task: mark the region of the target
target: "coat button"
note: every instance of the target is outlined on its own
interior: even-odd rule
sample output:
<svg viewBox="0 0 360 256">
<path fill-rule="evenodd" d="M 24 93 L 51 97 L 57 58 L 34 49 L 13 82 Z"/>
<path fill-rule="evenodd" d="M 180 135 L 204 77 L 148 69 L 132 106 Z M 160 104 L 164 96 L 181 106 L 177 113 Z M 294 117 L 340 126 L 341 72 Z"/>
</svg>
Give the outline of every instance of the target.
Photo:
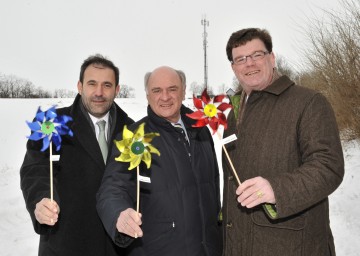
<svg viewBox="0 0 360 256">
<path fill-rule="evenodd" d="M 226 225 L 227 228 L 232 228 L 232 224 L 233 226 L 232 222 L 228 222 Z"/>
<path fill-rule="evenodd" d="M 231 181 L 235 178 L 232 176 L 228 176 L 228 180 Z"/>
</svg>

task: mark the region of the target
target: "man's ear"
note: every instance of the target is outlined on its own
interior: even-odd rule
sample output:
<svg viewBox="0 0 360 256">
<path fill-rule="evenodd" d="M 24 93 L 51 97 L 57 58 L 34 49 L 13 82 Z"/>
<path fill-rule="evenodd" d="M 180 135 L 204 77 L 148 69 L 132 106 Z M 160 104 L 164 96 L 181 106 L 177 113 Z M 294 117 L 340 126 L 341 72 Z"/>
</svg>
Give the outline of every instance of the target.
<svg viewBox="0 0 360 256">
<path fill-rule="evenodd" d="M 83 86 L 81 82 L 79 80 L 77 84 L 78 93 L 81 95 L 82 90 L 82 86 Z"/>
<path fill-rule="evenodd" d="M 116 94 L 117 96 L 120 90 L 120 84 L 116 86 Z"/>
<path fill-rule="evenodd" d="M 234 73 L 235 73 L 235 65 L 231 63 L 231 67 Z"/>
</svg>

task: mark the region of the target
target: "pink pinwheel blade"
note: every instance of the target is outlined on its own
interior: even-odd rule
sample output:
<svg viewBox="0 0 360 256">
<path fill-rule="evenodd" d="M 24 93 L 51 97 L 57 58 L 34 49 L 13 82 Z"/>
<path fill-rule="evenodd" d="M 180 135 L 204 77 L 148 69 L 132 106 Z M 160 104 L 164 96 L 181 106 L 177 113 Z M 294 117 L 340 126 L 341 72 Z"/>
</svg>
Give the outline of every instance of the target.
<svg viewBox="0 0 360 256">
<path fill-rule="evenodd" d="M 213 101 L 217 103 L 218 102 L 222 102 L 222 100 L 227 96 L 225 95 L 218 95 L 214 97 Z"/>
<path fill-rule="evenodd" d="M 224 126 L 225 131 L 227 128 L 227 123 L 226 116 L 222 113 L 218 113 L 219 123 Z"/>
<path fill-rule="evenodd" d="M 217 132 L 218 128 L 218 122 L 214 122 L 213 120 L 210 120 L 209 125 L 212 130 L 213 130 L 213 134 L 215 134 Z"/>
<path fill-rule="evenodd" d="M 223 112 L 229 108 L 232 108 L 232 105 L 227 103 L 222 103 L 216 108 Z"/>
<path fill-rule="evenodd" d="M 193 102 L 195 107 L 200 110 L 201 109 L 203 109 L 203 101 L 202 103 L 201 99 L 199 99 L 194 96 L 193 98 Z"/>
<path fill-rule="evenodd" d="M 208 119 L 202 119 L 198 120 L 194 125 L 191 126 L 194 127 L 203 127 L 207 125 L 208 123 Z"/>
<path fill-rule="evenodd" d="M 200 119 L 204 118 L 205 116 L 203 112 L 199 110 L 197 111 L 192 113 L 186 114 L 187 116 L 193 119 L 199 120 Z"/>
<path fill-rule="evenodd" d="M 211 99 L 210 98 L 207 92 L 207 91 L 206 87 L 202 93 L 201 98 L 204 103 L 207 104 L 209 103 Z"/>
</svg>

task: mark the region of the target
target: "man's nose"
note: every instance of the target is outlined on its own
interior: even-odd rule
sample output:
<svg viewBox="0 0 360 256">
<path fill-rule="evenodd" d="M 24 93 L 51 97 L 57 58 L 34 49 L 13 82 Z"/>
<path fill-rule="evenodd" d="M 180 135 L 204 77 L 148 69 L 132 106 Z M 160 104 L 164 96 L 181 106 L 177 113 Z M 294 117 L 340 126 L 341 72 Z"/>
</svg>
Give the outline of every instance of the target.
<svg viewBox="0 0 360 256">
<path fill-rule="evenodd" d="M 169 94 L 168 90 L 162 90 L 161 94 L 161 98 L 164 100 L 168 99 L 169 97 L 170 99 L 170 92 Z"/>
<path fill-rule="evenodd" d="M 95 92 L 96 96 L 102 96 L 103 92 L 103 86 L 100 84 L 99 83 L 96 87 L 96 88 Z"/>
</svg>

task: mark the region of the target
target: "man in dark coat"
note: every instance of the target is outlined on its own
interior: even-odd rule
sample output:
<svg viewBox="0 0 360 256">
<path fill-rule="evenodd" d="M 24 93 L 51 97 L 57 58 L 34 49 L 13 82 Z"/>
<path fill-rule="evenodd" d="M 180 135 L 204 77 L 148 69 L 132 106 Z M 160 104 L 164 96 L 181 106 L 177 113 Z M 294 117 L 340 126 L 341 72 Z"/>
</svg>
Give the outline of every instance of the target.
<svg viewBox="0 0 360 256">
<path fill-rule="evenodd" d="M 271 35 L 265 30 L 252 28 L 240 30 L 232 34 L 226 48 L 228 58 L 231 62 L 233 70 L 243 89 L 240 103 L 233 107 L 241 106 L 237 110 L 229 114 L 228 127 L 223 136 L 237 134 L 237 140 L 226 145 L 227 149 L 242 183 L 239 187 L 225 158 L 223 162 L 224 172 L 224 234 L 225 240 L 224 255 L 248 256 L 253 255 L 326 256 L 335 255 L 333 236 L 330 228 L 328 196 L 340 185 L 344 174 L 344 162 L 337 124 L 332 108 L 324 96 L 317 92 L 294 84 L 288 77 L 279 75 L 275 68 L 275 58 L 272 48 Z"/>
<path fill-rule="evenodd" d="M 219 176 L 217 163 L 211 135 L 207 127 L 199 128 L 191 128 L 194 121 L 186 116 L 191 110 L 182 105 L 185 94 L 185 76 L 183 72 L 167 67 L 161 67 L 145 75 L 145 86 L 149 105 L 147 116 L 130 126 L 130 130 L 134 130 L 141 124 L 145 123 L 145 133 L 157 132 L 161 135 L 152 140 L 151 144 L 160 151 L 160 156 L 153 154 L 150 168 L 146 169 L 145 165 L 140 166 L 141 176 L 145 176 L 144 181 L 140 183 L 140 214 L 134 210 L 136 201 L 136 169 L 128 171 L 129 163 L 117 162 L 113 159 L 121 154 L 115 146 L 113 149 L 111 159 L 106 168 L 103 180 L 98 195 L 97 209 L 107 231 L 117 245 L 124 247 L 128 246 L 129 255 L 184 256 L 216 256 L 222 254 L 222 243 L 221 230 L 218 224 L 218 216 L 220 209 L 219 186 Z M 176 123 L 183 128 L 174 128 Z"/>
<path fill-rule="evenodd" d="M 58 115 L 68 115 L 74 120 L 67 124 L 73 132 L 73 138 L 67 135 L 62 137 L 61 149 L 58 153 L 53 149 L 54 154 L 60 155 L 59 161 L 54 163 L 54 200 L 50 201 L 49 151 L 41 152 L 42 143 L 29 140 L 27 144 L 27 150 L 23 164 L 20 171 L 21 179 L 21 186 L 26 204 L 32 220 L 35 232 L 40 234 L 39 255 L 56 255 L 77 256 L 81 255 L 106 256 L 121 255 L 121 251 L 112 242 L 105 230 L 97 214 L 96 207 L 96 193 L 100 185 L 105 167 L 106 151 L 104 157 L 98 142 L 99 128 L 95 123 L 99 120 L 106 120 L 105 135 L 109 147 L 116 135 L 126 126 L 134 122 L 113 100 L 119 91 L 119 70 L 113 63 L 100 55 L 95 55 L 86 59 L 82 65 L 78 85 L 78 94 L 71 106 L 56 110 Z"/>
</svg>

